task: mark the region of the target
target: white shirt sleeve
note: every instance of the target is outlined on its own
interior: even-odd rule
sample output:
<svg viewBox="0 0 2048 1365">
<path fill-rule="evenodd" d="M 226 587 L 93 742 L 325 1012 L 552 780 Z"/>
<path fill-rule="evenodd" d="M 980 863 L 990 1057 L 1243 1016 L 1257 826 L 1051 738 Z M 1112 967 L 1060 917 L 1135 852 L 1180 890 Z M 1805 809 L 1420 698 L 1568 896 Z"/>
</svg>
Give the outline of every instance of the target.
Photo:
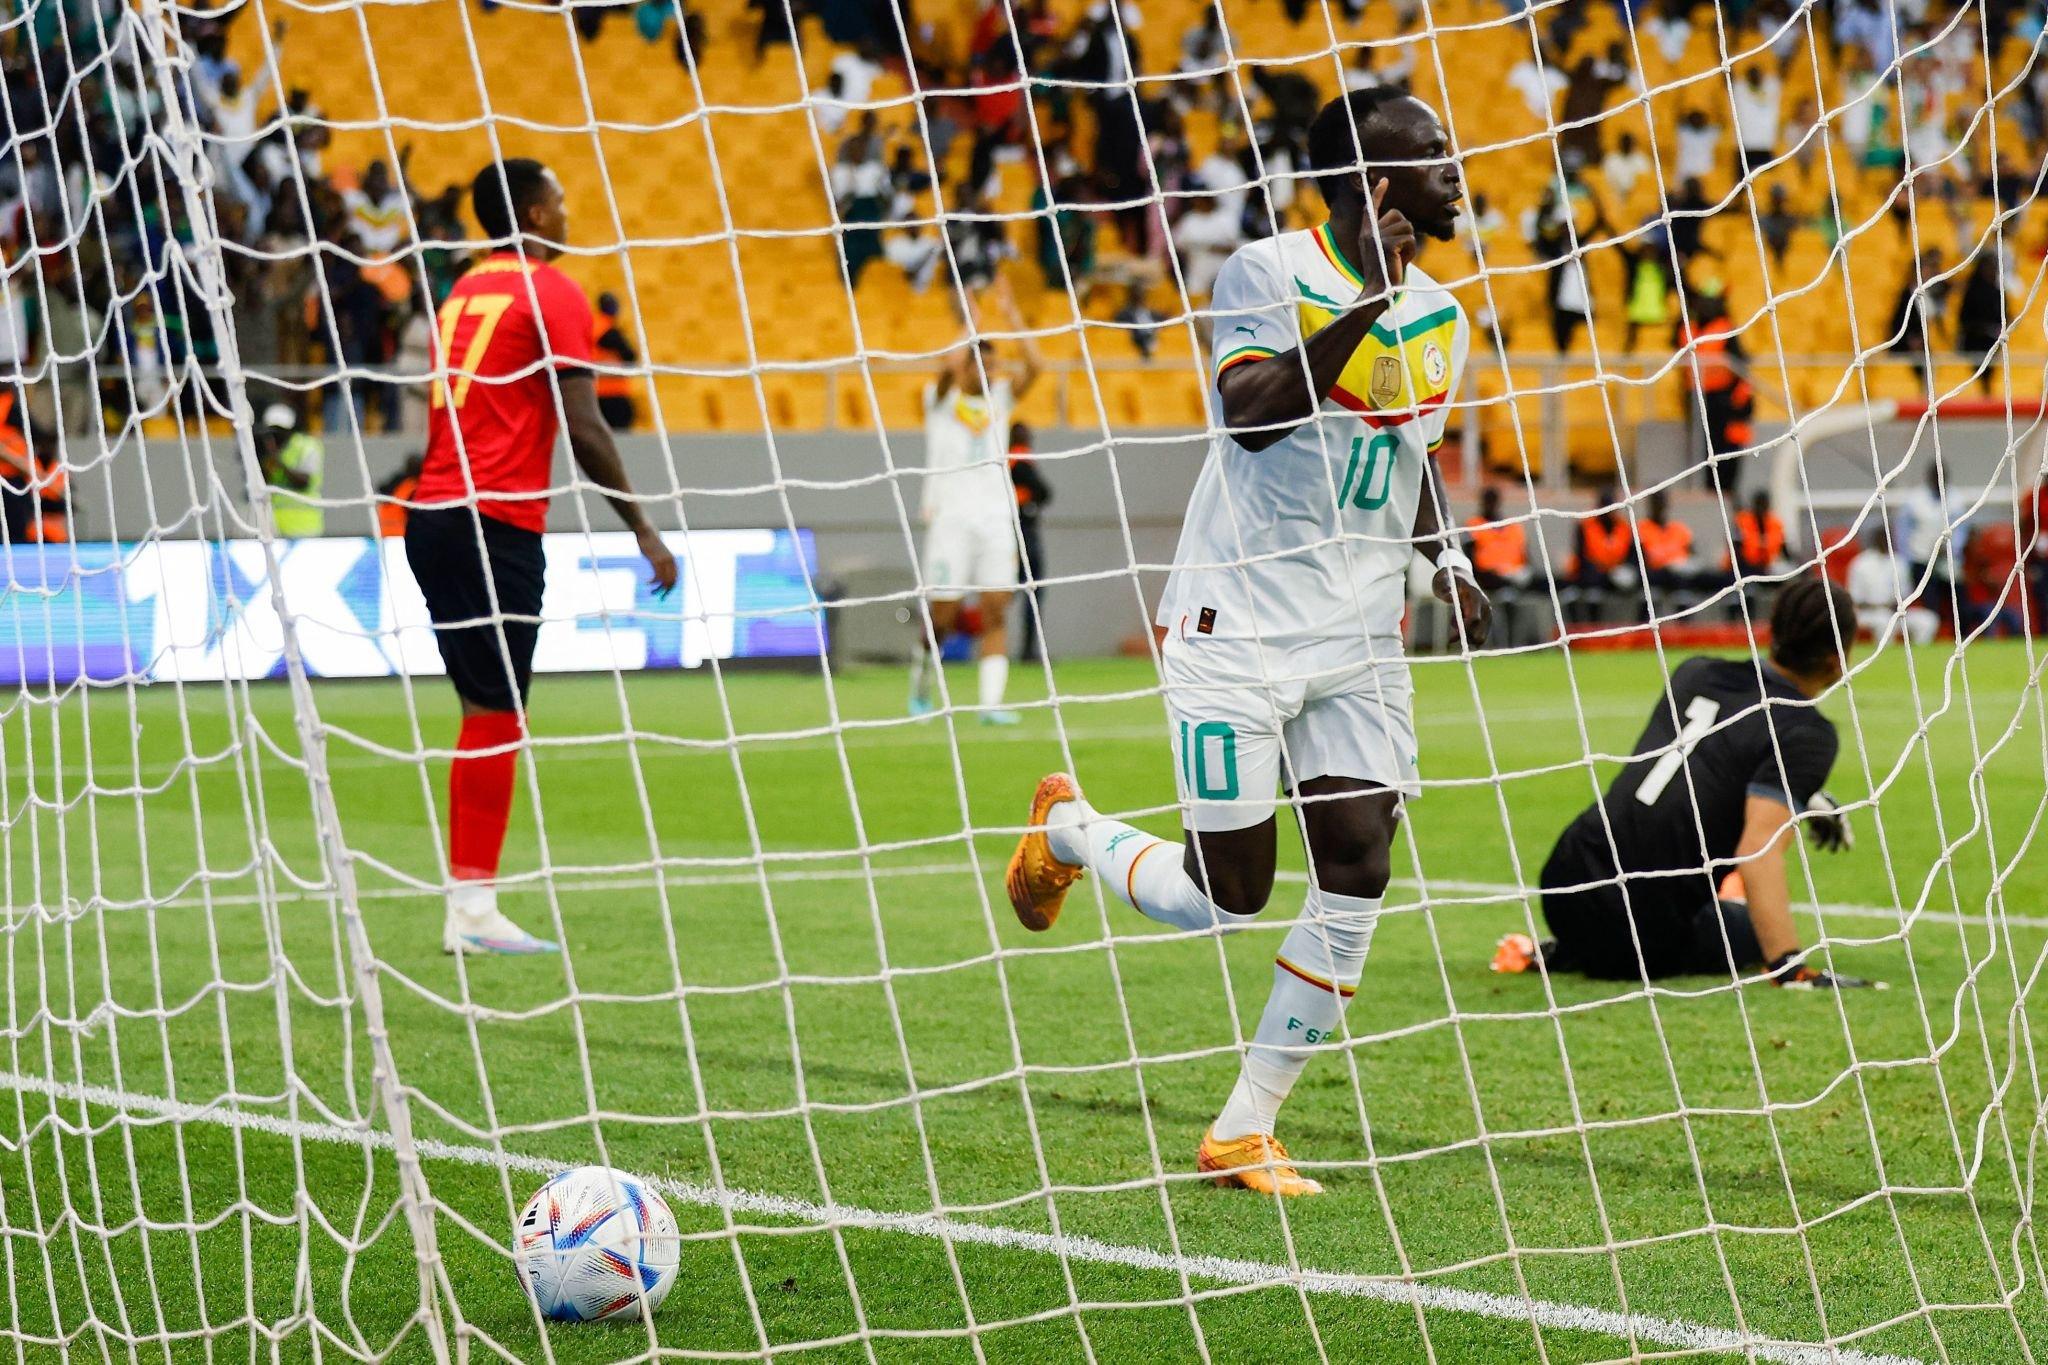
<svg viewBox="0 0 2048 1365">
<path fill-rule="evenodd" d="M 1298 315 L 1289 294 L 1256 247 L 1246 247 L 1231 255 L 1218 272 L 1211 294 L 1213 315 L 1212 342 L 1214 373 L 1219 376 L 1232 364 L 1269 358 L 1295 349 L 1300 343 Z"/>
<path fill-rule="evenodd" d="M 1461 306 L 1453 330 L 1444 401 L 1420 416 L 1419 423 L 1426 449 L 1434 451 L 1443 441 L 1452 405 L 1458 400 L 1470 347 L 1470 321 Z"/>
<path fill-rule="evenodd" d="M 1015 405 L 1015 399 L 1012 382 L 1007 377 L 992 379 L 988 389 L 990 445 L 993 451 L 1005 456 L 1009 448 L 1009 437 Z"/>
</svg>

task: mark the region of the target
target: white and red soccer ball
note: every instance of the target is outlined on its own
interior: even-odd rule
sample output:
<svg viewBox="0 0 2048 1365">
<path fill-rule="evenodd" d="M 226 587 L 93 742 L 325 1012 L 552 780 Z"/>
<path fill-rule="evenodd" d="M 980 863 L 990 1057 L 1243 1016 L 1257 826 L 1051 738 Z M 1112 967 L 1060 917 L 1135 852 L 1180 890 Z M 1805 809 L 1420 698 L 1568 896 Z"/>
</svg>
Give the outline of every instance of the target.
<svg viewBox="0 0 2048 1365">
<path fill-rule="evenodd" d="M 659 1307 L 675 1282 L 680 1251 L 677 1222 L 660 1195 L 637 1177 L 602 1167 L 580 1167 L 557 1174 L 530 1199 L 514 1228 L 513 1248 L 516 1270 L 544 1317 L 573 1322 L 636 1317 Z"/>
</svg>

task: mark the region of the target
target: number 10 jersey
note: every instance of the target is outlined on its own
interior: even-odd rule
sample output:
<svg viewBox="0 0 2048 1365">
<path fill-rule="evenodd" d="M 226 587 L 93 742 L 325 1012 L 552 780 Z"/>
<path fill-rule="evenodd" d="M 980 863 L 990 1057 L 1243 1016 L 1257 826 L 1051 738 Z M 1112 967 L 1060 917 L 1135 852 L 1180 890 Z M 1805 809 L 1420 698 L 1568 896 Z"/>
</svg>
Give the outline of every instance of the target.
<svg viewBox="0 0 2048 1365">
<path fill-rule="evenodd" d="M 1169 629 L 1228 639 L 1275 641 L 1398 634 L 1426 458 L 1441 441 L 1469 348 L 1469 323 L 1450 293 L 1411 264 L 1400 290 L 1350 360 L 1313 417 L 1261 452 L 1246 449 L 1223 423 L 1220 391 L 1214 395 L 1217 428 L 1192 496 L 1157 620 Z M 1213 292 L 1213 380 L 1244 364 L 1302 365 L 1294 350 L 1351 305 L 1361 293 L 1362 277 L 1325 225 L 1249 244 L 1224 263 Z"/>
</svg>

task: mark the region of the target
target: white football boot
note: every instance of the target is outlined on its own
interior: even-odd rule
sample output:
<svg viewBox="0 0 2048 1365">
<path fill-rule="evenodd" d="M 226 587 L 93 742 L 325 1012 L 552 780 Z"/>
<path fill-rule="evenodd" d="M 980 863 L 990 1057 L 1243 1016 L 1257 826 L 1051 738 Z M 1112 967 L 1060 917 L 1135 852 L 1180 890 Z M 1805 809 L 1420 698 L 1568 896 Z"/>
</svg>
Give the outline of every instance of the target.
<svg viewBox="0 0 2048 1365">
<path fill-rule="evenodd" d="M 535 955 L 559 952 L 557 943 L 531 935 L 498 910 L 496 886 L 483 882 L 457 882 L 448 894 L 444 924 L 443 951 L 450 954 L 491 955 Z"/>
</svg>

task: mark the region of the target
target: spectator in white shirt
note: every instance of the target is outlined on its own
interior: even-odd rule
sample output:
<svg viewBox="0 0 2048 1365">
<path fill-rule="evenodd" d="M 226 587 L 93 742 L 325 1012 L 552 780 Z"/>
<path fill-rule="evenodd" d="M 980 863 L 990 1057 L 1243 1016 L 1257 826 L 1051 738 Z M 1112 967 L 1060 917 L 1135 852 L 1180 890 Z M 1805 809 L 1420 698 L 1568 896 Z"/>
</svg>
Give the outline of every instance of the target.
<svg viewBox="0 0 2048 1365">
<path fill-rule="evenodd" d="M 858 50 L 843 50 L 837 54 L 831 64 L 830 71 L 841 78 L 840 95 L 849 105 L 858 106 L 866 104 L 871 98 L 875 81 L 883 74 L 883 67 L 874 54 L 871 40 L 866 40 Z"/>
<path fill-rule="evenodd" d="M 814 118 L 821 132 L 835 135 L 844 127 L 856 109 L 870 101 L 875 81 L 884 70 L 872 54 L 872 42 L 864 43 L 862 51 L 846 50 L 836 55 L 827 74 L 824 89 L 811 95 Z"/>
<path fill-rule="evenodd" d="M 1632 195 L 1635 187 L 1651 169 L 1651 160 L 1638 146 L 1632 132 L 1625 131 L 1620 134 L 1615 147 L 1609 150 L 1601 162 L 1600 170 L 1617 202 L 1625 204 Z"/>
<path fill-rule="evenodd" d="M 1786 145 L 1791 148 L 1793 162 L 1802 176 L 1810 175 L 1823 148 L 1823 134 L 1820 130 L 1820 116 L 1813 98 L 1803 96 L 1796 102 L 1786 128 Z"/>
<path fill-rule="evenodd" d="M 1866 56 L 1872 68 L 1883 69 L 1891 64 L 1897 53 L 1897 35 L 1883 0 L 1841 0 L 1835 14 L 1834 35 L 1839 55 L 1844 55 L 1841 50 L 1854 46 Z"/>
<path fill-rule="evenodd" d="M 1732 99 L 1738 152 L 1736 166 L 1738 176 L 1745 175 L 1777 156 L 1782 125 L 1782 83 L 1776 75 L 1768 73 L 1759 65 L 1752 62 L 1734 88 Z"/>
<path fill-rule="evenodd" d="M 1936 612 L 1920 605 L 1911 597 L 1916 581 L 1909 573 L 1906 564 L 1892 552 L 1887 531 L 1880 522 L 1866 533 L 1864 547 L 1851 564 L 1846 585 L 1856 609 L 1857 623 L 1872 634 L 1877 646 L 1882 646 L 1894 632 L 1902 631 L 1913 644 L 1925 644 L 1932 640 L 1941 620 Z"/>
<path fill-rule="evenodd" d="M 1692 0 L 1668 0 L 1642 27 L 1652 40 L 1659 55 L 1667 65 L 1676 65 L 1681 61 L 1692 38 L 1693 28 L 1691 20 Z"/>
<path fill-rule="evenodd" d="M 1235 137 L 1221 144 L 1194 167 L 1194 174 L 1206 191 L 1217 199 L 1236 217 L 1241 218 L 1250 181 L 1245 169 L 1243 158 L 1249 147 L 1242 137 Z"/>
<path fill-rule="evenodd" d="M 1195 198 L 1173 229 L 1173 239 L 1179 255 L 1184 285 L 1190 298 L 1208 296 L 1223 264 L 1243 243 L 1239 214 L 1235 212 L 1219 197 Z"/>
<path fill-rule="evenodd" d="M 1943 496 L 1939 465 L 1930 461 L 1925 482 L 1907 497 L 1903 510 L 1903 546 L 1907 563 L 1913 578 L 1919 581 L 1933 565 L 1933 584 L 1943 589 L 1937 596 L 1945 595 L 1950 547 L 1956 530 L 1954 511 L 1951 501 Z"/>
<path fill-rule="evenodd" d="M 1557 99 L 1569 83 L 1566 75 L 1549 60 L 1547 54 L 1540 50 L 1516 65 L 1509 73 L 1508 83 L 1523 99 L 1531 115 L 1547 126 L 1551 122 Z"/>
<path fill-rule="evenodd" d="M 1677 131 L 1675 167 L 1676 179 L 1682 183 L 1688 180 L 1705 181 L 1713 176 L 1717 161 L 1717 149 L 1722 133 L 1721 127 L 1708 121 L 1704 112 L 1694 108 L 1685 115 Z"/>
<path fill-rule="evenodd" d="M 1214 69 L 1225 62 L 1225 48 L 1218 6 L 1203 6 L 1199 19 L 1184 32 L 1181 41 L 1181 59 L 1178 70 L 1184 74 Z"/>
<path fill-rule="evenodd" d="M 244 86 L 239 69 L 231 69 L 223 75 L 218 98 L 212 109 L 213 126 L 219 141 L 219 153 L 224 163 L 231 168 L 239 168 L 256 144 L 259 126 L 257 114 L 275 84 L 272 69 L 265 65 L 254 84 Z"/>
<path fill-rule="evenodd" d="M 407 226 L 407 206 L 405 194 L 392 183 L 388 168 L 382 160 L 374 160 L 369 164 L 359 187 L 344 191 L 342 197 L 345 212 L 365 255 L 372 258 L 384 258 L 393 255 L 403 243 Z"/>
</svg>

